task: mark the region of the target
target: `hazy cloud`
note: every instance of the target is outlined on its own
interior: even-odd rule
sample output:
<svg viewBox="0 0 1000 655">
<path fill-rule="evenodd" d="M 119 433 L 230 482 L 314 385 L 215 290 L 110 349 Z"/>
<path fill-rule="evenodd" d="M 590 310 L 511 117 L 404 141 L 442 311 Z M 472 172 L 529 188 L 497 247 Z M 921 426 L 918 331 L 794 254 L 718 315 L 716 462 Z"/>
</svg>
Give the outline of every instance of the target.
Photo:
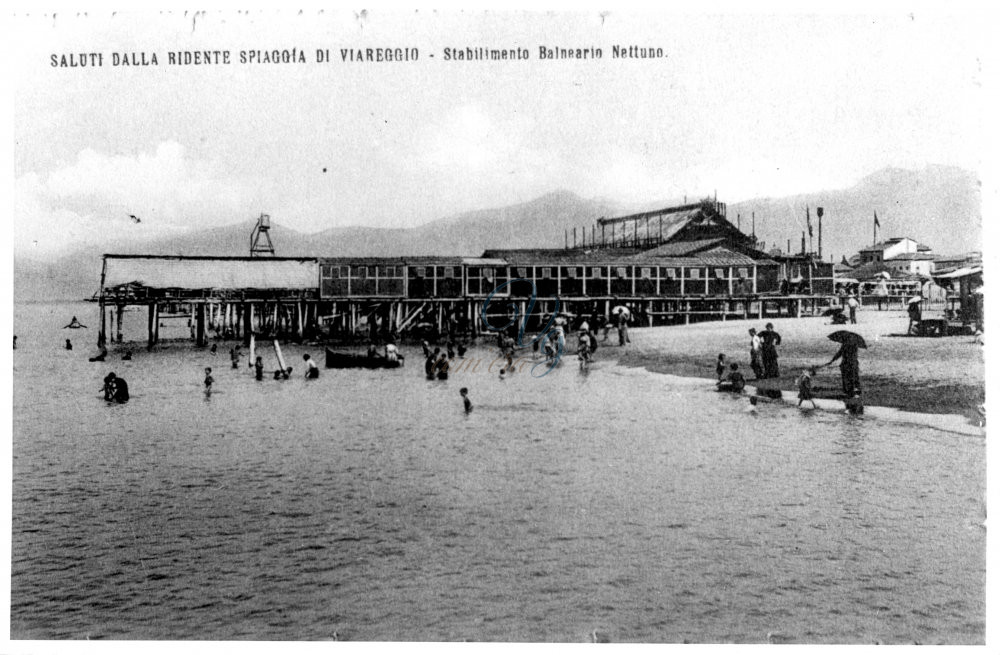
<svg viewBox="0 0 1000 655">
<path fill-rule="evenodd" d="M 111 231 L 143 240 L 196 227 L 229 224 L 250 216 L 247 199 L 251 194 L 247 185 L 236 182 L 210 162 L 194 160 L 188 157 L 183 146 L 175 142 L 163 142 L 152 152 L 129 155 L 109 155 L 89 148 L 81 151 L 75 161 L 46 175 L 32 172 L 20 176 L 15 182 L 15 249 L 28 253 L 49 254 L 83 243 L 100 242 Z M 141 220 L 137 223 L 131 219 L 132 214 Z"/>
</svg>

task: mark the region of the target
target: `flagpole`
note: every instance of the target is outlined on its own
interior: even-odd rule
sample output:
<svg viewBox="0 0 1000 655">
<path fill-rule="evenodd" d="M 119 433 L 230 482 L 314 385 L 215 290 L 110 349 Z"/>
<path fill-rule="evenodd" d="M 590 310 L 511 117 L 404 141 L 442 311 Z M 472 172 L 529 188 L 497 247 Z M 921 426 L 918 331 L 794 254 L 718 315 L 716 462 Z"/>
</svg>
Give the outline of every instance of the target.
<svg viewBox="0 0 1000 655">
<path fill-rule="evenodd" d="M 809 238 L 809 252 L 812 253 L 813 251 L 813 229 L 812 231 L 810 212 L 808 205 L 807 204 L 806 211 L 807 226 Z"/>
<path fill-rule="evenodd" d="M 820 260 L 822 261 L 822 227 L 823 207 L 817 207 L 818 227 L 818 255 Z"/>
</svg>

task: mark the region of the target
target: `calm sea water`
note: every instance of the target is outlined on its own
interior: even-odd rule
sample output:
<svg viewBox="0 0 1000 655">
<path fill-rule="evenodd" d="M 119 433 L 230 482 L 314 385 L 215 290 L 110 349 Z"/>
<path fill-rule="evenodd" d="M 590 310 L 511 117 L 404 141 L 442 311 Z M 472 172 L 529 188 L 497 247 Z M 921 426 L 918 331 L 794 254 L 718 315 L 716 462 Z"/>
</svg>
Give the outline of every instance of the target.
<svg viewBox="0 0 1000 655">
<path fill-rule="evenodd" d="M 595 630 L 616 642 L 983 643 L 985 626 L 985 439 L 914 425 L 767 404 L 751 415 L 745 401 L 713 393 L 706 385 L 614 366 L 609 347 L 585 376 L 572 362 L 540 380 L 522 372 L 502 381 L 493 373 L 462 373 L 445 382 L 425 382 L 419 352 L 408 348 L 408 366 L 396 371 L 323 371 L 318 381 L 301 379 L 303 351 L 321 357 L 322 348 L 285 346 L 294 379 L 256 382 L 246 367 L 230 369 L 227 344 L 216 357 L 189 344 L 168 345 L 151 354 L 138 347 L 132 362 L 87 363 L 95 348 L 94 305 L 15 305 L 13 496 L 11 629 L 13 638 L 586 641 Z M 99 398 L 102 377 L 110 370 L 129 380 L 132 402 L 112 407 Z M 129 313 L 125 333 L 141 336 L 146 316 Z M 216 393 L 203 395 L 203 367 L 213 366 Z M 467 386 L 476 409 L 466 416 L 458 390 Z M 92 329 L 63 330 L 73 313 Z M 76 349 L 61 349 L 68 336 Z"/>
</svg>

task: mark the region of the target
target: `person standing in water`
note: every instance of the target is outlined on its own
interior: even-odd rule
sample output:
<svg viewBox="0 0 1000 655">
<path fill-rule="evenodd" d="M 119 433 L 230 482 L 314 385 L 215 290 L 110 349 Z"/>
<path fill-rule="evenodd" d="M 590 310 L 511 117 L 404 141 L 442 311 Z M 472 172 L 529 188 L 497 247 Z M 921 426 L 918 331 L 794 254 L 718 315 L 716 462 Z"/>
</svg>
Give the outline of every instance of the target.
<svg viewBox="0 0 1000 655">
<path fill-rule="evenodd" d="M 214 382 L 214 379 L 211 374 L 213 370 L 209 367 L 205 367 L 205 377 L 204 381 L 205 391 L 206 396 L 211 394 L 212 386 Z"/>
<path fill-rule="evenodd" d="M 841 360 L 840 367 L 842 382 L 842 389 L 846 397 L 851 397 L 855 394 L 855 390 L 860 391 L 860 375 L 858 357 L 858 345 L 849 343 L 842 343 L 840 348 L 830 361 L 822 365 L 824 367 L 829 366 L 839 359 Z"/>
<path fill-rule="evenodd" d="M 811 402 L 814 409 L 817 408 L 812 389 L 812 376 L 809 369 L 803 371 L 797 380 L 798 394 L 798 406 L 801 407 L 803 402 L 807 400 Z"/>
<path fill-rule="evenodd" d="M 436 372 L 436 378 L 439 380 L 447 380 L 450 363 L 445 353 L 442 352 L 435 368 Z"/>
<path fill-rule="evenodd" d="M 468 396 L 468 388 L 464 387 L 460 389 L 460 394 L 463 399 L 465 411 L 467 414 L 471 412 L 473 407 L 471 401 Z"/>
</svg>

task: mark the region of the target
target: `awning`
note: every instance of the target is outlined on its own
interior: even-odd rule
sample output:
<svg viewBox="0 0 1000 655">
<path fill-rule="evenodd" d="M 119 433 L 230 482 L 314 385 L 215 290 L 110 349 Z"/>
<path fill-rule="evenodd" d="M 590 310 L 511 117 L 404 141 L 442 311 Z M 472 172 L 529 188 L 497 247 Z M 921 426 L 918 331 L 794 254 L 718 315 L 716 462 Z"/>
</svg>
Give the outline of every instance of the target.
<svg viewBox="0 0 1000 655">
<path fill-rule="evenodd" d="M 982 266 L 976 266 L 972 267 L 963 267 L 947 273 L 939 274 L 932 274 L 933 279 L 953 279 L 981 274 L 982 274 Z"/>
</svg>

